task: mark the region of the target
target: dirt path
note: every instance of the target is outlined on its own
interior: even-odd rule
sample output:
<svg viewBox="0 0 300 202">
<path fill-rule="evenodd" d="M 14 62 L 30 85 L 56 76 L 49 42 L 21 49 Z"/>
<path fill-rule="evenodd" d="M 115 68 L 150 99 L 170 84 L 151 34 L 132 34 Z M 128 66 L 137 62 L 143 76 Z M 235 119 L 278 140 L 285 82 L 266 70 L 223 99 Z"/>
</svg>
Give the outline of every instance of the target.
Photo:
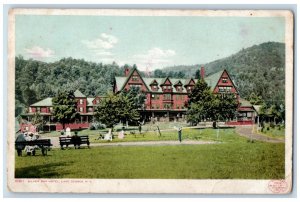
<svg viewBox="0 0 300 202">
<path fill-rule="evenodd" d="M 237 126 L 236 128 L 236 132 L 240 135 L 249 138 L 251 138 L 251 135 L 253 140 L 257 140 L 266 142 L 277 143 L 284 143 L 284 140 L 279 139 L 265 136 L 259 134 L 253 133 L 253 129 L 252 126 Z"/>
<path fill-rule="evenodd" d="M 173 145 L 194 145 L 211 144 L 215 144 L 219 142 L 207 141 L 198 141 L 188 140 L 184 140 L 180 143 L 179 141 L 145 141 L 127 142 L 116 142 L 92 143 L 89 145 L 93 147 L 96 146 L 153 146 L 158 145 L 156 146 Z M 53 144 L 53 148 L 58 148 L 60 147 L 59 142 L 59 138 L 57 137 L 48 137 L 46 138 L 51 139 L 51 143 Z"/>
</svg>

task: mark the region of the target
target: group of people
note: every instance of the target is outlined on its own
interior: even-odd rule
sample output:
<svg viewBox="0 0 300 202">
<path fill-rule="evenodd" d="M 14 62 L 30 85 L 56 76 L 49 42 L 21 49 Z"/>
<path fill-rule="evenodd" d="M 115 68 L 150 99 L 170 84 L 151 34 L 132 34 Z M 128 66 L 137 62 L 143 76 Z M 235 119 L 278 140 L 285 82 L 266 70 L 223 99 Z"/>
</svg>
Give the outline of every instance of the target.
<svg viewBox="0 0 300 202">
<path fill-rule="evenodd" d="M 17 136 L 16 141 L 17 142 L 29 141 L 33 141 L 39 139 L 39 137 L 38 133 L 35 133 L 35 134 L 31 132 L 23 132 L 25 133 L 21 133 Z M 18 155 L 18 156 L 22 156 L 22 150 L 26 149 L 25 150 L 26 154 L 29 155 L 35 155 L 35 150 L 36 150 L 38 146 L 31 146 L 27 145 L 25 146 L 22 144 L 18 144 L 16 147 L 16 148 Z"/>
</svg>

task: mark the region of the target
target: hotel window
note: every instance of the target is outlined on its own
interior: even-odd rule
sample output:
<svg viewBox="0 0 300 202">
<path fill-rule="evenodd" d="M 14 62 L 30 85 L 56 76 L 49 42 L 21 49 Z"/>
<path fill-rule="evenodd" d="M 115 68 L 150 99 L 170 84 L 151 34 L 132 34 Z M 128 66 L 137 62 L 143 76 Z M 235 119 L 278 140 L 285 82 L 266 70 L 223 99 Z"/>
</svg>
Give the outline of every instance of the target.
<svg viewBox="0 0 300 202">
<path fill-rule="evenodd" d="M 81 112 L 83 112 L 83 107 L 80 107 L 79 110 Z"/>
<path fill-rule="evenodd" d="M 177 91 L 181 92 L 182 91 L 182 87 L 180 86 L 178 86 L 177 89 Z"/>
<path fill-rule="evenodd" d="M 227 78 L 222 78 L 222 83 L 227 83 Z"/>
<path fill-rule="evenodd" d="M 141 85 L 139 84 L 130 84 L 130 88 L 137 88 L 141 89 Z"/>
<path fill-rule="evenodd" d="M 152 85 L 152 90 L 155 91 L 157 91 L 158 88 L 155 84 L 153 87 Z"/>
<path fill-rule="evenodd" d="M 164 94 L 164 99 L 167 100 L 171 100 L 171 94 Z"/>
<path fill-rule="evenodd" d="M 37 107 L 37 112 L 40 112 L 41 110 L 41 108 L 39 107 Z"/>
<path fill-rule="evenodd" d="M 33 112 L 32 111 L 32 108 L 30 106 L 29 108 L 29 113 Z"/>
<path fill-rule="evenodd" d="M 81 104 L 83 104 L 83 99 L 80 99 L 79 102 Z"/>
<path fill-rule="evenodd" d="M 164 104 L 164 109 L 171 109 L 172 108 L 172 104 L 167 103 L 169 104 Z"/>
<path fill-rule="evenodd" d="M 53 111 L 53 107 L 50 107 L 49 110 L 51 113 Z"/>
<path fill-rule="evenodd" d="M 168 86 L 168 89 L 171 90 L 171 86 Z"/>
<path fill-rule="evenodd" d="M 132 81 L 138 81 L 138 79 L 139 81 L 138 76 L 133 76 L 132 79 Z"/>
<path fill-rule="evenodd" d="M 229 86 L 230 87 L 226 87 L 226 91 L 229 92 L 231 91 L 231 87 Z"/>
</svg>

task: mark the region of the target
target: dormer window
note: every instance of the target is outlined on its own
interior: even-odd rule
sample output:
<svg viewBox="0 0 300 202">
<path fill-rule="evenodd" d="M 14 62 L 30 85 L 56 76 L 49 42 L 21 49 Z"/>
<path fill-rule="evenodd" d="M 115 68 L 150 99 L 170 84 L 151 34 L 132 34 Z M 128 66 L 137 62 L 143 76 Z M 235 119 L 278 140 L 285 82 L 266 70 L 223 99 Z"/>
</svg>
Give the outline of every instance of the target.
<svg viewBox="0 0 300 202">
<path fill-rule="evenodd" d="M 222 78 L 222 83 L 227 83 L 227 78 Z"/>
<path fill-rule="evenodd" d="M 158 90 L 158 86 L 157 85 L 153 85 L 152 88 L 153 91 L 157 91 Z"/>
<path fill-rule="evenodd" d="M 138 79 L 139 81 L 138 76 L 133 76 L 132 79 L 132 81 L 138 81 Z"/>
</svg>

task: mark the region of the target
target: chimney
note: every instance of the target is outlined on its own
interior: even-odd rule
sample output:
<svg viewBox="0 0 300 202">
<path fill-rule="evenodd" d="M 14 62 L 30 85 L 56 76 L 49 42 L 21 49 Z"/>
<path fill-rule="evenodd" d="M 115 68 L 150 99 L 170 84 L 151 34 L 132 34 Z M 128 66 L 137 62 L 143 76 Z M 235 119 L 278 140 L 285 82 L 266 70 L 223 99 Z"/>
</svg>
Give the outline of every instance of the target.
<svg viewBox="0 0 300 202">
<path fill-rule="evenodd" d="M 127 66 L 124 70 L 124 73 L 126 77 L 128 76 L 130 71 L 128 67 Z"/>
<path fill-rule="evenodd" d="M 205 74 L 205 70 L 203 66 L 201 66 L 200 75 L 202 80 L 203 78 L 204 80 Z"/>
</svg>

